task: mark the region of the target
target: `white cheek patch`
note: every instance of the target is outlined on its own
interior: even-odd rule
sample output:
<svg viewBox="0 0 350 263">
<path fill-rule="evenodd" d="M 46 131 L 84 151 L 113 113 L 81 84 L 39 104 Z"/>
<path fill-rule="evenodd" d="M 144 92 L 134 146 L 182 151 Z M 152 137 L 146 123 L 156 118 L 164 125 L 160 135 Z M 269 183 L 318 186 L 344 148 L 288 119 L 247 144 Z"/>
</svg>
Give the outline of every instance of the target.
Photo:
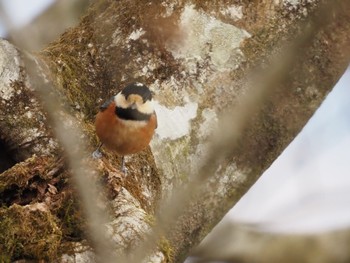
<svg viewBox="0 0 350 263">
<path fill-rule="evenodd" d="M 120 93 L 119 93 L 115 96 L 115 100 L 114 98 L 117 107 L 120 107 L 125 109 L 129 107 L 127 106 L 129 106 L 127 101 L 126 100 L 124 95 Z"/>
<path fill-rule="evenodd" d="M 149 101 L 149 100 L 142 104 L 137 103 L 137 109 L 140 113 L 147 114 L 152 114 L 154 111 L 153 101 Z M 121 92 L 116 95 L 114 101 L 115 99 L 116 106 L 121 108 L 126 109 L 130 106 L 130 103 L 126 100 L 124 95 L 123 95 Z"/>
<path fill-rule="evenodd" d="M 141 105 L 138 105 L 137 107 L 138 111 L 144 114 L 152 114 L 154 111 L 153 101 L 151 101 L 147 100 L 146 102 Z"/>
</svg>

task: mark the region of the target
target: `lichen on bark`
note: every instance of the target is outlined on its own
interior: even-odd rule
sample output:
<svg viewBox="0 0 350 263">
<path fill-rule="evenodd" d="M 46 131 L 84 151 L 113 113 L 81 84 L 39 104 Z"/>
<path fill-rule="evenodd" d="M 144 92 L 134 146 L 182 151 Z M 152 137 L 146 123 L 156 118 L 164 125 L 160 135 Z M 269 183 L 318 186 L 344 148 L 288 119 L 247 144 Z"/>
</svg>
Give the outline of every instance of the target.
<svg viewBox="0 0 350 263">
<path fill-rule="evenodd" d="M 120 161 L 114 153 L 104 149 L 104 159 L 96 161 L 91 160 L 88 151 L 83 164 L 98 171 L 93 175 L 106 187 L 112 217 L 107 226 L 118 252 L 131 251 L 138 246 L 150 227 L 158 223 L 153 218 L 160 202 L 168 198 L 176 186 L 185 185 L 191 180 L 189 169 L 193 160 L 201 160 L 205 153 L 203 146 L 210 137 L 211 131 L 208 127 L 216 127 L 218 116 L 232 105 L 237 105 L 246 91 L 247 76 L 256 65 L 267 62 L 270 55 L 279 51 L 279 41 L 292 38 L 300 29 L 296 25 L 305 18 L 304 7 L 308 16 L 318 5 L 317 1 L 290 9 L 273 1 L 236 1 L 236 6 L 226 10 L 227 1 L 121 1 L 98 1 L 90 8 L 77 27 L 71 29 L 36 55 L 37 60 L 46 63 L 59 98 L 74 118 L 71 124 L 81 127 L 83 134 L 81 140 L 87 142 L 89 152 L 98 144 L 93 125 L 94 116 L 101 101 L 115 94 L 128 82 L 140 81 L 150 86 L 159 105 L 171 112 L 192 104 L 191 112 L 182 113 L 189 127 L 181 136 L 176 137 L 156 135 L 151 149 L 134 156 L 128 163 L 129 176 L 124 178 L 118 170 Z M 171 233 L 163 236 L 153 254 L 154 258 L 179 262 L 188 254 L 189 249 L 199 242 L 255 181 L 299 131 L 345 68 L 348 53 L 344 57 L 340 51 L 348 42 L 349 23 L 347 15 L 341 14 L 336 22 L 323 29 L 308 49 L 308 53 L 291 72 L 291 77 L 281 84 L 283 89 L 270 96 L 259 114 L 252 117 L 252 125 L 245 130 L 237 147 L 205 184 L 198 201 L 191 203 Z M 53 241 L 52 249 L 40 254 L 46 247 L 41 245 L 28 255 L 26 251 L 32 244 L 19 239 L 17 244 L 2 236 L 7 252 L 3 256 L 13 258 L 28 257 L 50 260 L 61 253 L 65 254 L 62 259 L 75 260 L 78 254 L 93 259 L 93 253 L 88 245 L 79 243 L 84 240 L 85 221 L 70 181 L 70 171 L 63 158 L 65 153 L 56 146 L 50 149 L 51 128 L 41 122 L 45 117 L 25 74 L 19 67 L 13 70 L 19 74 L 1 91 L 5 96 L 0 103 L 1 141 L 19 150 L 31 130 L 35 135 L 45 126 L 44 137 L 40 134 L 29 141 L 30 150 L 21 157 L 16 157 L 17 164 L 0 175 L 1 212 L 8 230 L 13 231 L 19 224 L 10 217 L 15 213 L 24 220 L 23 226 L 29 227 L 36 237 L 43 230 L 23 216 L 26 212 L 46 222 L 45 235 Z M 231 43 L 225 39 L 225 30 L 229 30 L 232 43 L 231 52 L 220 51 L 220 41 L 225 48 Z M 44 145 L 42 153 L 35 152 L 33 144 L 38 141 Z M 77 242 L 78 250 L 67 250 L 71 242 Z M 10 98 L 20 106 L 19 110 L 12 109 Z M 192 54 L 190 50 L 194 43 L 200 47 Z M 237 19 L 233 14 L 234 10 L 242 10 Z M 44 203 L 48 208 L 36 207 L 36 203 Z M 187 45 L 187 50 L 181 50 L 182 43 Z M 8 232 L 8 238 L 15 236 Z M 22 250 L 16 249 L 24 245 Z"/>
</svg>

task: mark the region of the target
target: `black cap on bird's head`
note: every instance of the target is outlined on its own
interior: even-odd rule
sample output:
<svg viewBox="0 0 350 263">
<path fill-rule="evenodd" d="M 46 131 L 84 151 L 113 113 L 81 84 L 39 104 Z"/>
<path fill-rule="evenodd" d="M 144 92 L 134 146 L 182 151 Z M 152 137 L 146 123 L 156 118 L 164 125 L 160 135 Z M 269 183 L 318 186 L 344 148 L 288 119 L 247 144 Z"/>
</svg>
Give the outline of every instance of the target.
<svg viewBox="0 0 350 263">
<path fill-rule="evenodd" d="M 138 96 L 142 97 L 143 102 L 150 101 L 152 100 L 152 96 L 151 92 L 147 86 L 141 83 L 135 82 L 136 83 L 132 83 L 126 86 L 121 92 L 125 97 L 127 99 L 129 95 L 135 94 L 136 95 L 140 95 Z"/>
<path fill-rule="evenodd" d="M 141 83 L 132 83 L 128 85 L 122 90 L 114 97 L 114 101 L 116 106 L 115 112 L 119 119 L 137 121 L 145 121 L 149 120 L 152 114 L 154 114 L 154 110 L 151 92 L 148 87 Z"/>
</svg>

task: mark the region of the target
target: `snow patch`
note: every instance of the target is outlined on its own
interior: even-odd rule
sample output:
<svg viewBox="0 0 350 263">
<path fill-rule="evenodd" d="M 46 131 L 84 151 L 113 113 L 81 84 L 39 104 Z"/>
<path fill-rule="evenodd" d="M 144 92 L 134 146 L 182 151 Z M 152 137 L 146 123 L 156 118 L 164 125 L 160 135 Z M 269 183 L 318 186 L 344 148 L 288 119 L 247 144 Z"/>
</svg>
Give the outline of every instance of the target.
<svg viewBox="0 0 350 263">
<path fill-rule="evenodd" d="M 190 121 L 195 118 L 197 114 L 198 104 L 193 102 L 189 102 L 183 106 L 177 106 L 172 109 L 170 109 L 160 104 L 156 101 L 154 101 L 154 105 L 156 113 L 157 113 L 158 125 L 156 132 L 160 139 L 165 139 L 167 138 L 173 140 L 177 139 L 189 134 L 191 130 L 191 125 Z"/>
</svg>

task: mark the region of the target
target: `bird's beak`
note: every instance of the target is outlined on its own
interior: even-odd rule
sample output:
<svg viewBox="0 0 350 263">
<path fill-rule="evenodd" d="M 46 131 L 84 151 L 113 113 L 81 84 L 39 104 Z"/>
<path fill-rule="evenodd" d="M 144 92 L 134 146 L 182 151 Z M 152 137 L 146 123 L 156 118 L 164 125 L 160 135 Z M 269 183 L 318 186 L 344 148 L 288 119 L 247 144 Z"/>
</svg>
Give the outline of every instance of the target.
<svg viewBox="0 0 350 263">
<path fill-rule="evenodd" d="M 134 103 L 131 105 L 131 109 L 137 109 L 137 107 L 136 103 Z"/>
</svg>

